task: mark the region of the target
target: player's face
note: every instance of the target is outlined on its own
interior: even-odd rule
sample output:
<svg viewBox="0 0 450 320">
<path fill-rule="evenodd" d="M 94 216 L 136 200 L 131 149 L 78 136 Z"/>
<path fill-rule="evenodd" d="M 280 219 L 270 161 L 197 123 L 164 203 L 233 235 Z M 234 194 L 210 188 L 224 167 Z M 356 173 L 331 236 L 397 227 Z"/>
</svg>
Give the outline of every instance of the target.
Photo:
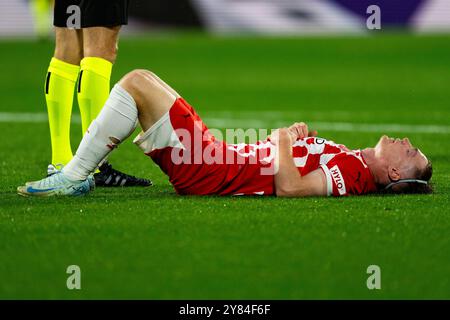
<svg viewBox="0 0 450 320">
<path fill-rule="evenodd" d="M 384 160 L 391 166 L 398 168 L 417 168 L 422 169 L 428 164 L 428 160 L 424 154 L 417 148 L 412 145 L 408 138 L 398 139 L 400 138 L 392 138 L 385 135 L 380 138 L 380 139 L 375 148 L 375 152 L 377 157 Z"/>
</svg>

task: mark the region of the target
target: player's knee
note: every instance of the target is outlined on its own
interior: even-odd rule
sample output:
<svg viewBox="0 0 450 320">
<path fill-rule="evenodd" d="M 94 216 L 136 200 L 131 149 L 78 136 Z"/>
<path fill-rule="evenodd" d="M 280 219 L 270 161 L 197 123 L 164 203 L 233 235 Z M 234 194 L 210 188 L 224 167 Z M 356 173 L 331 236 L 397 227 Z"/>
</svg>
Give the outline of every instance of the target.
<svg viewBox="0 0 450 320">
<path fill-rule="evenodd" d="M 133 70 L 124 76 L 120 82 L 121 85 L 127 89 L 129 89 L 133 91 L 136 91 L 140 89 L 140 88 L 143 84 L 145 80 L 144 74 L 139 70 Z"/>
<path fill-rule="evenodd" d="M 139 100 L 143 95 L 151 93 L 154 90 L 158 89 L 156 79 L 155 81 L 153 77 L 149 77 L 148 71 L 144 70 L 137 69 L 132 71 L 125 75 L 119 83 L 122 87 L 130 93 L 135 99 L 135 100 Z"/>
<path fill-rule="evenodd" d="M 145 69 L 136 69 L 129 73 L 131 75 L 138 78 L 139 80 L 143 80 L 145 79 L 153 83 L 157 83 L 155 75 L 152 71 Z M 144 79 L 140 79 L 143 78 L 145 78 Z"/>
<path fill-rule="evenodd" d="M 151 89 L 157 85 L 157 82 L 154 77 L 150 74 L 148 70 L 141 69 L 137 69 L 128 73 L 122 80 L 126 82 L 130 85 L 135 89 L 141 89 L 145 88 L 146 91 Z"/>
</svg>

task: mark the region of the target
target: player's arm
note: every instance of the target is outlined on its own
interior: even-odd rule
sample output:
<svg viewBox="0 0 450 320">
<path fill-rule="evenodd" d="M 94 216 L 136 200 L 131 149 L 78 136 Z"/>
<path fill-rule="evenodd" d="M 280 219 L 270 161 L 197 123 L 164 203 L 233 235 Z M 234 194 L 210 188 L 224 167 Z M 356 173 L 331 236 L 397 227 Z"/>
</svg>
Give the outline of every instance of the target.
<svg viewBox="0 0 450 320">
<path fill-rule="evenodd" d="M 296 197 L 319 196 L 323 196 L 327 195 L 327 184 L 325 175 L 321 169 L 318 169 L 302 177 L 294 163 L 292 155 L 292 136 L 288 129 L 279 129 L 278 146 L 278 170 L 275 176 L 275 183 L 276 195 L 282 197 Z"/>
</svg>

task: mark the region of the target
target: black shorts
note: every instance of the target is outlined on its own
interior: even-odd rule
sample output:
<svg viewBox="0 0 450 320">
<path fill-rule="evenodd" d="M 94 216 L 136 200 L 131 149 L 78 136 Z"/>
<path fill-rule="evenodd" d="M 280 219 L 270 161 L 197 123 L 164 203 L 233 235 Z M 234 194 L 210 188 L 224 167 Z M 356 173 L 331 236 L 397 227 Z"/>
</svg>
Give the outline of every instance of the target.
<svg viewBox="0 0 450 320">
<path fill-rule="evenodd" d="M 54 26 L 66 28 L 76 26 L 76 28 L 101 27 L 110 27 L 122 25 L 126 25 L 128 22 L 128 16 L 129 0 L 55 0 L 54 13 Z M 74 5 L 79 6 L 80 18 L 81 19 L 75 20 L 74 15 L 77 9 L 69 7 Z"/>
</svg>

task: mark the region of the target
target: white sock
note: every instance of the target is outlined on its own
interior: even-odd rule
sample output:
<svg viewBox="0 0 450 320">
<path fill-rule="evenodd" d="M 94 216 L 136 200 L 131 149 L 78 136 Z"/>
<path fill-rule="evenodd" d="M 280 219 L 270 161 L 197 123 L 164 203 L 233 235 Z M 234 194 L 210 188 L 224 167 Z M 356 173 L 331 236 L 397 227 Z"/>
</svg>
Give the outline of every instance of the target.
<svg viewBox="0 0 450 320">
<path fill-rule="evenodd" d="M 116 84 L 112 90 L 108 99 L 96 119 L 92 122 L 84 136 L 73 159 L 63 168 L 63 172 L 70 180 L 85 180 L 97 167 L 106 156 L 123 141 L 131 135 L 137 126 L 138 120 L 138 112 L 136 104 L 132 96 L 124 89 L 120 85 Z"/>
</svg>

